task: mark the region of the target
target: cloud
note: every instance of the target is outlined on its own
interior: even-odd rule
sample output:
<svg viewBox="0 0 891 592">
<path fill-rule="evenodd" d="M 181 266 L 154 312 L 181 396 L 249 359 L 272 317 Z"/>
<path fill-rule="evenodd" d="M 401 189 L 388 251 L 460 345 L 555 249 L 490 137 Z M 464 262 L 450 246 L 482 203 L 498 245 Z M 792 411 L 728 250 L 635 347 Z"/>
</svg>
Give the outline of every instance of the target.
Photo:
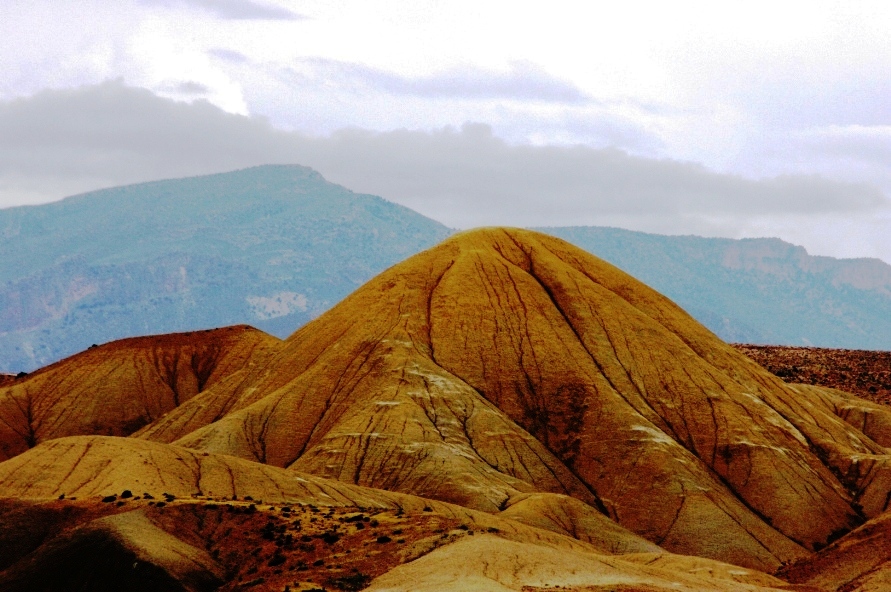
<svg viewBox="0 0 891 592">
<path fill-rule="evenodd" d="M 887 165 L 891 160 L 891 125 L 861 125 L 834 125 L 808 130 L 798 135 L 799 140 L 815 155 L 837 157 L 849 160 Z"/>
<path fill-rule="evenodd" d="M 291 70 L 292 76 L 299 79 L 306 78 L 323 81 L 354 92 L 381 92 L 389 94 L 427 98 L 472 99 L 503 99 L 571 104 L 592 102 L 577 86 L 548 74 L 545 70 L 528 62 L 514 62 L 507 71 L 486 70 L 471 66 L 456 68 L 421 77 L 404 76 L 356 63 L 315 58 L 302 60 L 297 68 Z"/>
<path fill-rule="evenodd" d="M 205 95 L 212 90 L 207 85 L 194 81 L 179 81 L 160 85 L 160 89 L 166 92 L 182 95 Z"/>
<path fill-rule="evenodd" d="M 258 3 L 251 0 L 139 0 L 143 5 L 170 7 L 182 6 L 191 7 L 213 13 L 220 18 L 232 20 L 300 20 L 306 17 L 281 7 L 262 3 Z"/>
<path fill-rule="evenodd" d="M 517 223 L 532 224 L 543 216 L 558 224 L 616 214 L 649 215 L 758 215 L 863 211 L 881 206 L 886 201 L 878 190 L 865 186 L 835 182 L 813 176 L 788 176 L 758 181 L 715 173 L 693 163 L 635 157 L 616 149 L 596 149 L 583 146 L 513 146 L 494 136 L 487 125 L 468 124 L 459 129 L 446 129 L 435 132 L 401 131 L 377 133 L 360 130 L 344 130 L 318 141 L 311 157 L 316 166 L 352 186 L 381 192 L 424 209 L 436 207 L 439 218 L 463 227 L 481 218 L 491 221 L 502 215 Z"/>
<path fill-rule="evenodd" d="M 732 236 L 778 233 L 823 254 L 844 254 L 844 235 L 836 236 L 831 229 L 840 228 L 872 249 L 867 254 L 891 259 L 891 249 L 884 237 L 891 228 L 888 201 L 875 187 L 809 176 L 792 175 L 756 180 L 713 172 L 695 163 L 632 156 L 620 150 L 573 146 L 514 145 L 496 136 L 488 125 L 473 124 L 430 131 L 399 130 L 379 133 L 355 128 L 315 137 L 274 129 L 266 120 L 229 114 L 204 101 L 178 103 L 116 81 L 70 90 L 45 91 L 29 98 L 0 103 L 0 204 L 47 201 L 89 189 L 158 179 L 212 173 L 268 163 L 298 163 L 314 167 L 329 179 L 357 191 L 376 193 L 455 227 L 501 224 L 527 226 L 608 224 L 669 234 L 692 233 Z"/>
<path fill-rule="evenodd" d="M 207 53 L 211 56 L 234 64 L 242 64 L 248 62 L 249 58 L 244 54 L 230 49 L 222 48 L 209 49 Z"/>
</svg>

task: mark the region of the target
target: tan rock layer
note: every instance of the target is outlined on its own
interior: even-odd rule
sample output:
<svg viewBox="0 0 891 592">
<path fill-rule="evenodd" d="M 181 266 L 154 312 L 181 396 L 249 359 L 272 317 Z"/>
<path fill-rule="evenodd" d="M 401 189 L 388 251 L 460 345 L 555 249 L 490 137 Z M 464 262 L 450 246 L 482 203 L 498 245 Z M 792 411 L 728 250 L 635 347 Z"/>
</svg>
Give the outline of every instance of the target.
<svg viewBox="0 0 891 592">
<path fill-rule="evenodd" d="M 10 458 L 46 440 L 71 435 L 129 435 L 212 386 L 225 387 L 240 371 L 263 358 L 281 343 L 278 339 L 245 325 L 214 330 L 127 339 L 95 347 L 0 387 L 0 461 Z"/>
<path fill-rule="evenodd" d="M 861 592 L 883 592 L 891 589 L 891 528 L 891 513 L 884 513 L 813 555 L 783 567 L 779 575 L 793 583 L 810 585 L 820 590 L 828 591 Z"/>
</svg>

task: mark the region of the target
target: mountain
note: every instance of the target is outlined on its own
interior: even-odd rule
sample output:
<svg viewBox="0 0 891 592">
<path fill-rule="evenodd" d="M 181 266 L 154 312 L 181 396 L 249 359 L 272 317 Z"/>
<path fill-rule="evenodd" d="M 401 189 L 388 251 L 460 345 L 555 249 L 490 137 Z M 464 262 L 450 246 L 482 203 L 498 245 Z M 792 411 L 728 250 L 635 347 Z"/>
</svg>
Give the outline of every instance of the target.
<svg viewBox="0 0 891 592">
<path fill-rule="evenodd" d="M 264 166 L 218 175 L 161 181 L 97 191 L 45 205 L 0 209 L 0 370 L 11 372 L 28 371 L 105 341 L 138 335 L 202 329 L 246 322 L 282 337 L 336 303 L 370 277 L 402 259 L 432 245 L 451 233 L 447 228 L 408 209 L 374 196 L 357 194 L 326 181 L 316 172 L 301 166 Z"/>
<path fill-rule="evenodd" d="M 606 227 L 564 227 L 538 229 L 568 241 L 612 263 L 672 299 L 708 328 L 727 341 L 768 344 L 801 345 L 856 349 L 891 350 L 891 265 L 877 259 L 841 259 L 809 255 L 804 248 L 773 238 L 736 240 L 690 236 L 665 236 Z"/>
<path fill-rule="evenodd" d="M 283 165 L 259 167 L 217 175 L 153 182 L 92 192 L 46 205 L 0 209 L 0 372 L 30 371 L 99 343 L 131 336 L 249 324 L 281 338 L 325 311 L 373 275 L 451 235 L 450 229 L 413 211 L 377 197 L 355 193 L 328 182 L 310 168 Z M 669 296 L 724 340 L 746 342 L 891 350 L 891 266 L 874 259 L 843 260 L 810 256 L 802 249 L 775 239 L 738 240 L 664 236 L 606 228 L 543 228 L 605 259 Z"/>
<path fill-rule="evenodd" d="M 622 525 L 669 550 L 762 568 L 775 566 L 823 545 L 884 509 L 884 480 L 858 474 L 843 482 L 834 473 L 849 473 L 856 458 L 873 455 L 879 472 L 887 461 L 886 450 L 839 418 L 820 398 L 805 398 L 712 335 L 670 301 L 605 262 L 559 240 L 525 231 L 493 229 L 464 233 L 385 272 L 317 320 L 295 333 L 269 363 L 243 382 L 223 419 L 197 421 L 196 408 L 216 409 L 220 398 L 211 388 L 137 435 L 385 489 L 404 491 L 490 511 L 503 508 L 516 494 L 536 491 L 570 495 L 604 511 Z"/>
<path fill-rule="evenodd" d="M 64 409 L 79 416 L 78 434 L 44 440 L 0 464 L 0 542 L 14 550 L 0 567 L 0 586 L 10 590 L 55 589 L 61 576 L 73 589 L 131 581 L 134 563 L 162 590 L 290 589 L 453 590 L 526 590 L 562 586 L 572 590 L 788 590 L 790 585 L 767 574 L 782 568 L 805 590 L 822 590 L 838 548 L 869 554 L 869 532 L 891 509 L 891 410 L 829 388 L 787 384 L 708 331 L 674 303 L 614 266 L 559 239 L 531 231 L 493 228 L 461 233 L 386 270 L 281 343 L 243 327 L 233 329 L 254 345 L 234 347 L 227 374 L 207 383 L 127 437 L 102 435 L 120 419 L 83 400 Z M 147 370 L 108 374 L 108 367 L 90 363 L 91 349 L 64 362 L 83 384 L 111 382 L 111 391 L 126 391 L 165 365 L 130 364 Z M 877 574 L 860 562 L 842 575 L 875 583 L 884 577 L 883 554 L 876 553 Z M 144 353 L 162 342 L 182 343 L 184 336 L 160 336 L 130 349 Z M 120 355 L 127 341 L 105 346 L 108 358 L 145 359 L 145 353 Z M 34 391 L 34 399 L 55 406 L 53 398 Z"/>
</svg>

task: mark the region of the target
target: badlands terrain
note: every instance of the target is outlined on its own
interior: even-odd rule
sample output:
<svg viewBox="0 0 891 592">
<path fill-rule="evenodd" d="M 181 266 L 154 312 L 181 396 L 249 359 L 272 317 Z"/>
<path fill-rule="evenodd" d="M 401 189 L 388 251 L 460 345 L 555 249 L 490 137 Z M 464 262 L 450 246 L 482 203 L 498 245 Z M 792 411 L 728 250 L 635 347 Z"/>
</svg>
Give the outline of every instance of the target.
<svg viewBox="0 0 891 592">
<path fill-rule="evenodd" d="M 247 326 L 124 340 L 100 345 L 25 376 L 2 378 L 0 396 L 0 590 L 414 590 L 755 591 L 778 590 L 867 592 L 891 589 L 891 408 L 825 385 L 788 383 L 714 335 L 668 299 L 613 266 L 559 239 L 531 231 L 492 228 L 460 233 L 380 274 L 283 341 Z"/>
</svg>

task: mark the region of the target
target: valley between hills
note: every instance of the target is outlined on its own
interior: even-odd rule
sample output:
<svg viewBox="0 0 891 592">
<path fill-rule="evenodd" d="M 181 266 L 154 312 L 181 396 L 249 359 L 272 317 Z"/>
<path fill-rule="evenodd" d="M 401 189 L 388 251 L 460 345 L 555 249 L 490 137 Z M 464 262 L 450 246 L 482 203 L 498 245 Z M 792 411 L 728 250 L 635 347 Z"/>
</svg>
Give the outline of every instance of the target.
<svg viewBox="0 0 891 592">
<path fill-rule="evenodd" d="M 171 590 L 573 591 L 600 592 L 737 591 L 874 592 L 891 589 L 891 416 L 880 360 L 849 354 L 844 369 L 833 352 L 760 349 L 726 344 L 672 301 L 607 262 L 558 238 L 529 230 L 490 228 L 458 233 L 386 270 L 283 340 L 246 325 L 120 340 L 93 347 L 26 375 L 2 377 L 0 393 L 0 590 Z"/>
</svg>

